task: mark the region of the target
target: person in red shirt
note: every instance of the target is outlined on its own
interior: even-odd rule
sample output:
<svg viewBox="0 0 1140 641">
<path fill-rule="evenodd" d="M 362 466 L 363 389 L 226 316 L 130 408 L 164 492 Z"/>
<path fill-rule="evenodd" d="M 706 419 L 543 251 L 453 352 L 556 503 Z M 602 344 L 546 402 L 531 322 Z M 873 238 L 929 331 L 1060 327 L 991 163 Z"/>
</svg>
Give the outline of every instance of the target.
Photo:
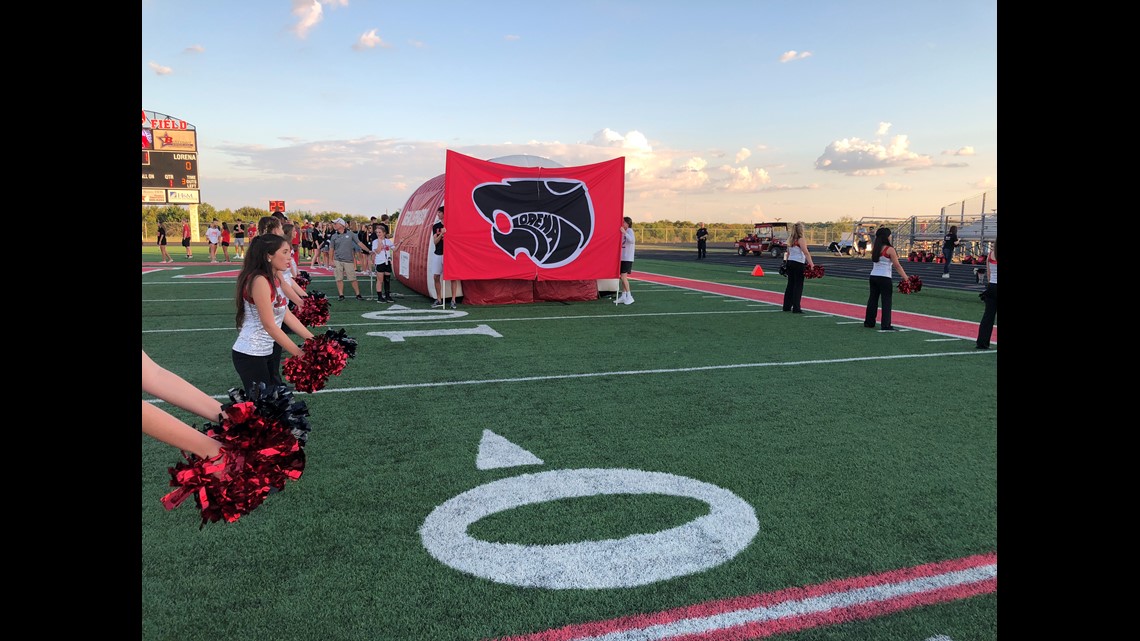
<svg viewBox="0 0 1140 641">
<path fill-rule="evenodd" d="M 231 233 L 227 222 L 221 222 L 221 240 L 220 244 L 224 254 L 224 262 L 230 262 L 230 258 L 228 252 L 228 247 L 230 246 L 231 238 Z"/>
<path fill-rule="evenodd" d="M 182 244 L 185 249 L 187 260 L 192 259 L 192 250 L 190 245 L 191 239 L 191 230 L 189 222 L 187 218 L 184 218 L 182 226 Z"/>
</svg>

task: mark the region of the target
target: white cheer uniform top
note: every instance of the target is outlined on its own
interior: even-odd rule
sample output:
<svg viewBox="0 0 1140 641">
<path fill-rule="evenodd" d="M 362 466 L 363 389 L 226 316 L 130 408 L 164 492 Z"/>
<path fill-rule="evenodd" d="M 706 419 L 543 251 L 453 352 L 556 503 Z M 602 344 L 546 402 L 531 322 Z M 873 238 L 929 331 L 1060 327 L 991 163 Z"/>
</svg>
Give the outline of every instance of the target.
<svg viewBox="0 0 1140 641">
<path fill-rule="evenodd" d="M 997 284 L 998 272 L 998 263 L 996 259 L 990 258 L 989 257 L 987 266 L 988 282 L 990 283 Z"/>
<path fill-rule="evenodd" d="M 806 258 L 802 249 L 799 245 L 794 245 L 789 248 L 788 255 L 788 260 L 801 263 L 806 263 Z"/>
<path fill-rule="evenodd" d="M 893 277 L 893 263 L 890 258 L 880 254 L 879 262 L 872 262 L 872 269 L 870 275 L 891 278 Z"/>
<path fill-rule="evenodd" d="M 263 326 L 256 307 L 249 298 L 244 298 L 243 303 L 245 312 L 243 323 L 232 349 L 240 353 L 252 356 L 266 356 L 270 355 L 276 342 Z M 277 282 L 274 289 L 273 308 L 274 318 L 278 328 L 282 325 L 287 309 L 288 301 Z"/>
</svg>

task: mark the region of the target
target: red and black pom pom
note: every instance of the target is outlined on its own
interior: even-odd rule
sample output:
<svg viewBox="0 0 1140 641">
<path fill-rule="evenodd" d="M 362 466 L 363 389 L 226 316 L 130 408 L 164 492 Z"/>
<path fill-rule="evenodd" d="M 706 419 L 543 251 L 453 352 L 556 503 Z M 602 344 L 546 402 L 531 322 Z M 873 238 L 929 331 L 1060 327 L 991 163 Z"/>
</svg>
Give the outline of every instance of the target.
<svg viewBox="0 0 1140 641">
<path fill-rule="evenodd" d="M 302 347 L 303 355 L 287 358 L 283 365 L 284 376 L 300 391 L 310 393 L 323 389 L 329 378 L 340 374 L 349 359 L 355 356 L 357 341 L 345 335 L 345 329 L 337 331 L 328 330 L 324 336 L 315 336 L 306 340 Z"/>
<path fill-rule="evenodd" d="M 325 325 L 328 321 L 330 316 L 330 308 L 328 299 L 323 293 L 317 290 L 313 290 L 303 299 L 303 303 L 300 308 L 294 311 L 297 318 L 305 325 L 311 327 L 317 327 Z"/>
<path fill-rule="evenodd" d="M 905 279 L 900 281 L 898 285 L 898 291 L 903 294 L 916 293 L 920 291 L 922 286 L 922 280 L 916 275 L 912 275 Z"/>
<path fill-rule="evenodd" d="M 311 275 L 307 271 L 301 270 L 294 279 L 302 288 L 306 289 L 311 282 Z"/>
<path fill-rule="evenodd" d="M 176 507 L 192 495 L 201 513 L 200 529 L 208 522 L 224 521 L 232 523 L 257 508 L 269 494 L 283 490 L 287 481 L 300 479 L 305 467 L 304 445 L 310 430 L 306 405 L 302 402 L 294 402 L 290 391 L 284 386 L 267 387 L 259 383 L 247 396 L 240 390 L 230 390 L 231 403 L 224 404 L 220 424 L 206 424 L 205 431 L 207 435 L 221 442 L 221 452 L 208 460 L 184 451 L 184 461 L 169 469 L 173 490 L 161 499 L 167 511 Z"/>
<path fill-rule="evenodd" d="M 805 268 L 805 278 L 807 279 L 820 278 L 824 277 L 824 266 L 816 264 L 814 266 Z"/>
</svg>

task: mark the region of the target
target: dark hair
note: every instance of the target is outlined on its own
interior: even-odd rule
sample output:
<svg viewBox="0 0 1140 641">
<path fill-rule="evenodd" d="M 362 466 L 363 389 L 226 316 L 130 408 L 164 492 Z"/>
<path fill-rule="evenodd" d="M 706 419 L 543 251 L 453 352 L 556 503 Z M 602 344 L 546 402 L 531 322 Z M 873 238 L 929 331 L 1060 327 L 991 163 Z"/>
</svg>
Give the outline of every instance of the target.
<svg viewBox="0 0 1140 641">
<path fill-rule="evenodd" d="M 632 228 L 633 222 L 631 217 L 627 216 L 623 218 L 624 222 L 630 227 Z"/>
<path fill-rule="evenodd" d="M 872 253 L 872 262 L 879 262 L 883 248 L 892 246 L 890 240 L 891 232 L 890 228 L 884 226 L 879 228 L 876 232 Z"/>
<path fill-rule="evenodd" d="M 953 234 L 957 234 L 958 229 L 956 225 L 952 225 L 949 230 L 949 233 Z"/>
<path fill-rule="evenodd" d="M 247 244 L 247 252 L 237 279 L 236 298 L 236 327 L 240 330 L 243 324 L 245 315 L 245 300 L 247 296 L 251 296 L 251 288 L 256 277 L 260 276 L 265 277 L 272 286 L 276 281 L 276 275 L 270 263 L 270 257 L 282 248 L 290 245 L 289 241 L 282 236 L 270 233 L 266 234 L 259 234 Z"/>
<path fill-rule="evenodd" d="M 264 216 L 259 219 L 257 228 L 258 230 L 258 236 L 266 233 L 270 230 L 280 226 L 281 220 L 273 216 Z"/>
</svg>

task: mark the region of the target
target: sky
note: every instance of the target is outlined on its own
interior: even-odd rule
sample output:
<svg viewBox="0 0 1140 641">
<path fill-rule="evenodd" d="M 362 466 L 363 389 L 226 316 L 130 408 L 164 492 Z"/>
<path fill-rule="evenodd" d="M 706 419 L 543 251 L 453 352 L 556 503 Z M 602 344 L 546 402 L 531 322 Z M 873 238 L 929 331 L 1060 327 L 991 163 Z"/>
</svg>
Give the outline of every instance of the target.
<svg viewBox="0 0 1140 641">
<path fill-rule="evenodd" d="M 487 160 L 521 153 L 548 158 L 564 166 L 581 166 L 625 156 L 625 214 L 638 222 L 678 220 L 742 224 L 775 220 L 817 222 L 874 217 L 936 216 L 942 208 L 997 189 L 997 0 L 567 0 L 563 2 L 439 0 L 142 0 L 142 109 L 184 120 L 197 130 L 200 200 L 218 209 L 268 208 L 268 200 L 285 200 L 287 210 L 374 216 L 399 210 L 422 183 L 445 172 L 446 149 Z"/>
</svg>

